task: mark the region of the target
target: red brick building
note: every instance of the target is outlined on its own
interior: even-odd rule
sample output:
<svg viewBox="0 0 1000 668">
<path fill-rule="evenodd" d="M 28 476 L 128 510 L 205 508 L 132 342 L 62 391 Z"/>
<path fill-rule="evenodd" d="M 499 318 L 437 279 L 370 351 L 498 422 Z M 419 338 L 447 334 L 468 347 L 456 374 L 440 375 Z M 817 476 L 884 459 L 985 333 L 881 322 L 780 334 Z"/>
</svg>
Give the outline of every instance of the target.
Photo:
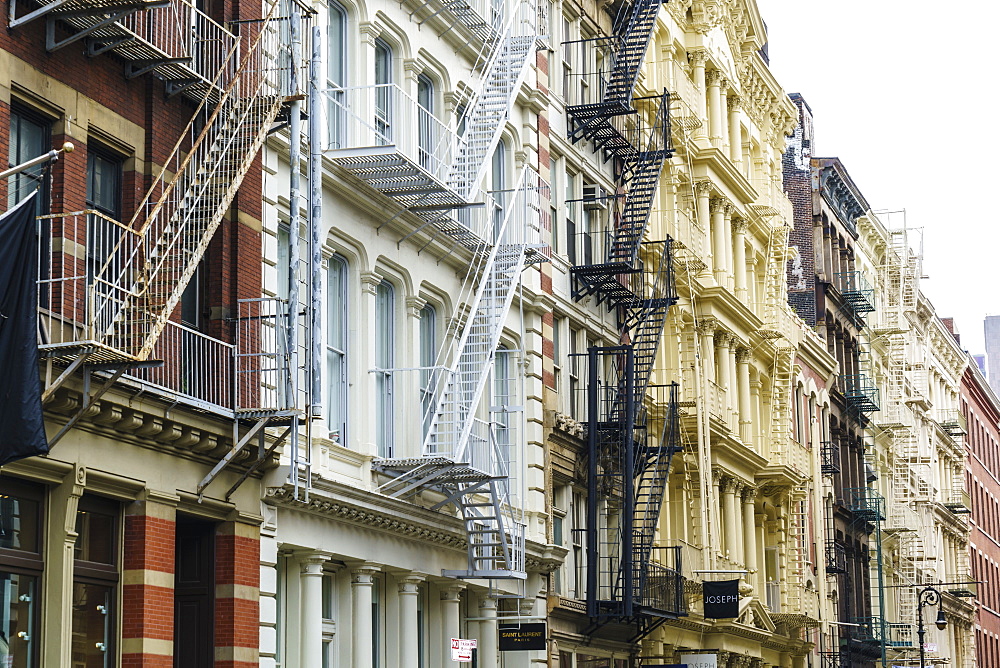
<svg viewBox="0 0 1000 668">
<path fill-rule="evenodd" d="M 975 364 L 970 361 L 961 386 L 961 409 L 967 423 L 966 445 L 968 453 L 967 488 L 971 497 L 972 525 L 970 540 L 970 559 L 973 579 L 978 582 L 976 602 L 975 638 L 977 666 L 1000 665 L 1000 590 L 996 585 L 1000 577 L 1000 402 Z"/>
<path fill-rule="evenodd" d="M 49 456 L 25 458 L 0 468 L 0 665 L 11 668 L 252 666 L 258 664 L 259 488 L 239 485 L 247 465 L 258 458 L 236 446 L 261 417 L 244 418 L 260 397 L 235 393 L 235 315 L 264 305 L 239 301 L 261 297 L 261 177 L 259 148 L 287 96 L 267 73 L 281 30 L 276 14 L 256 3 L 222 0 L 197 4 L 102 1 L 70 3 L 11 0 L 2 4 L 7 26 L 0 36 L 0 160 L 13 167 L 71 141 L 76 149 L 48 165 L 23 171 L 0 183 L 0 210 L 4 210 L 38 187 L 39 341 L 46 429 L 52 448 Z M 224 456 L 230 466 L 208 475 Z"/>
</svg>

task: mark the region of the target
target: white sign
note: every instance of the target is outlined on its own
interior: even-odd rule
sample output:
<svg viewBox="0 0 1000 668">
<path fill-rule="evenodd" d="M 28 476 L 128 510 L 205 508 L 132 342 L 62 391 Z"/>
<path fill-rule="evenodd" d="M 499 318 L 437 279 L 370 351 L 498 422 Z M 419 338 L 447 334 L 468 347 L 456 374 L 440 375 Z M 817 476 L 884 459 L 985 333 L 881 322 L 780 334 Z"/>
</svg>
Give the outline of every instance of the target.
<svg viewBox="0 0 1000 668">
<path fill-rule="evenodd" d="M 717 654 L 689 654 L 681 653 L 681 660 L 689 668 L 718 668 Z"/>
<path fill-rule="evenodd" d="M 468 662 L 472 661 L 473 650 L 477 648 L 477 639 L 465 639 L 451 638 L 451 653 L 453 662 Z"/>
</svg>

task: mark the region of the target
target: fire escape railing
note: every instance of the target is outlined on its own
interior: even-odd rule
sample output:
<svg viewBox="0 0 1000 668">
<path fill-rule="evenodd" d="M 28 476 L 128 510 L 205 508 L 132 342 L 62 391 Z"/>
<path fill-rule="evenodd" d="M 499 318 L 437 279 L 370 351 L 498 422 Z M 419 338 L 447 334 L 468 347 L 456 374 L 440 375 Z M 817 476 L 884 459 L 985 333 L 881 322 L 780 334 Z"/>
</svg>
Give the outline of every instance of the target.
<svg viewBox="0 0 1000 668">
<path fill-rule="evenodd" d="M 866 314 L 876 311 L 874 291 L 862 272 L 858 271 L 840 272 L 835 275 L 837 286 L 845 306 L 853 316 L 862 320 Z"/>
</svg>

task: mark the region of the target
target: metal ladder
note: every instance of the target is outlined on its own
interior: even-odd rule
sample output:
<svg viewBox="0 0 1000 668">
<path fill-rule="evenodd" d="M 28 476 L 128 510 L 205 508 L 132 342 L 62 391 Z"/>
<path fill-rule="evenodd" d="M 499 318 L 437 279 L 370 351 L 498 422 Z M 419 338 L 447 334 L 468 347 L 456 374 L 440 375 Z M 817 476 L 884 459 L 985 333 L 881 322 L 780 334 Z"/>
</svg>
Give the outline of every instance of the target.
<svg viewBox="0 0 1000 668">
<path fill-rule="evenodd" d="M 461 138 L 456 157 L 447 180 L 448 185 L 468 202 L 476 194 L 489 166 L 489 159 L 496 148 L 519 89 L 526 76 L 537 41 L 534 0 L 521 0 L 516 5 L 497 47 L 491 55 L 476 95 L 470 102 L 464 118 L 465 130 Z"/>
<path fill-rule="evenodd" d="M 139 206 L 131 225 L 138 226 L 139 240 L 123 263 L 110 261 L 120 249 L 109 249 L 111 258 L 97 272 L 96 282 L 119 286 L 130 286 L 135 298 L 123 301 L 103 337 L 116 347 L 133 352 L 138 360 L 148 357 L 211 241 L 280 109 L 283 99 L 268 57 L 275 52 L 278 37 L 273 18 L 278 4 L 274 4 L 216 105 L 199 132 L 195 132 L 208 102 L 207 96 L 165 163 L 164 167 Z M 235 47 L 229 58 L 236 58 L 239 52 Z"/>
<path fill-rule="evenodd" d="M 602 99 L 599 103 L 577 105 L 566 110 L 573 124 L 569 136 L 574 143 L 582 139 L 592 139 L 606 130 L 612 117 L 632 113 L 631 101 L 640 70 L 646 55 L 662 0 L 636 0 L 627 19 L 616 21 L 615 36 L 610 40 L 614 56 L 610 74 L 605 84 Z"/>
</svg>

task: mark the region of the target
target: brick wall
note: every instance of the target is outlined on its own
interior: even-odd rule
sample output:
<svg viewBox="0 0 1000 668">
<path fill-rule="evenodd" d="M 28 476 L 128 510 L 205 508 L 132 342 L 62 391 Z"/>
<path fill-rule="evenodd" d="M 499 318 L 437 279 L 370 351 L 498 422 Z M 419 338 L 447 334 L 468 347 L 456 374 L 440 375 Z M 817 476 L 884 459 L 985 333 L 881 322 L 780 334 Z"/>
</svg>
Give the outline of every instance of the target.
<svg viewBox="0 0 1000 668">
<path fill-rule="evenodd" d="M 259 527 L 233 522 L 220 525 L 216 539 L 216 564 L 215 641 L 216 653 L 215 668 L 250 668 L 257 665 L 260 627 L 259 604 L 260 542 Z"/>
<path fill-rule="evenodd" d="M 122 583 L 122 637 L 121 642 L 122 668 L 173 668 L 174 583 L 175 555 L 174 550 L 176 530 L 174 507 L 141 501 L 132 505 L 125 511 Z"/>
<path fill-rule="evenodd" d="M 815 252 L 813 226 L 811 163 L 813 138 L 811 110 L 799 94 L 790 94 L 790 98 L 798 109 L 798 124 L 783 156 L 783 187 L 793 205 L 794 226 L 789 235 L 789 245 L 797 249 L 797 256 L 789 262 L 787 270 L 788 292 L 789 303 L 809 325 L 813 326 L 817 323 L 816 297 Z"/>
</svg>

